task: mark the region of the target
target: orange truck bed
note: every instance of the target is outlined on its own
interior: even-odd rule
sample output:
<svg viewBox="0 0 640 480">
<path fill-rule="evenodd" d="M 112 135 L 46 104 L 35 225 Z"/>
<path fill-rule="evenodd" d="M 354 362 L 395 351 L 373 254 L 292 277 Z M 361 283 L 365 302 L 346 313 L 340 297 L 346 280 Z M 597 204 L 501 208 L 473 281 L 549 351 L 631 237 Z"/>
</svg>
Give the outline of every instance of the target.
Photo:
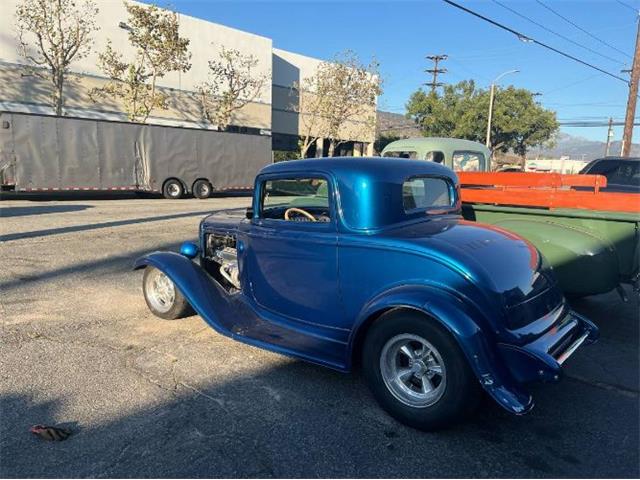
<svg viewBox="0 0 640 480">
<path fill-rule="evenodd" d="M 640 213 L 640 195 L 631 193 L 603 192 L 599 190 L 607 186 L 607 178 L 600 175 L 568 175 L 553 173 L 530 173 L 508 172 L 499 173 L 471 172 L 457 172 L 461 186 L 461 197 L 463 202 L 502 205 L 551 208 L 567 208 L 636 213 Z M 574 187 L 586 187 L 590 190 L 575 190 Z"/>
</svg>

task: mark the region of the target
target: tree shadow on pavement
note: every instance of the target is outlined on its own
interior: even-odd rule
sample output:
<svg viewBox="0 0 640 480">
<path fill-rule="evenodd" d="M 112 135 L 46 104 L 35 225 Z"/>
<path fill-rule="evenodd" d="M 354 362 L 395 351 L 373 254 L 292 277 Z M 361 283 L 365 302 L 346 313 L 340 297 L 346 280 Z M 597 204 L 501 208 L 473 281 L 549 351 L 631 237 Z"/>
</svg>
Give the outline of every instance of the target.
<svg viewBox="0 0 640 480">
<path fill-rule="evenodd" d="M 0 477 L 245 477 L 599 477 L 633 477 L 638 475 L 638 418 L 627 418 L 622 425 L 606 407 L 598 417 L 589 414 L 595 401 L 607 405 L 607 392 L 589 392 L 587 385 L 567 383 L 536 389 L 541 401 L 537 411 L 525 417 L 511 416 L 491 402 L 485 402 L 473 420 L 437 433 L 418 432 L 395 422 L 376 405 L 357 375 L 345 375 L 301 362 L 287 360 L 280 365 L 214 381 L 193 384 L 167 372 L 158 382 L 158 403 L 95 425 L 80 425 L 78 430 L 65 442 L 44 442 L 27 432 L 31 423 L 72 423 L 65 398 L 36 402 L 22 394 L 6 393 L 0 398 L 2 415 Z M 637 399 L 629 399 L 628 411 L 633 411 Z M 38 397 L 55 397 L 55 393 L 39 392 Z M 128 395 L 136 392 L 112 392 L 116 395 Z"/>
<path fill-rule="evenodd" d="M 204 216 L 211 213 L 211 209 L 202 211 L 189 212 L 170 214 L 152 217 L 146 217 L 121 220 L 99 223 L 77 225 L 32 231 L 15 233 L 0 235 L 0 241 L 4 242 L 62 234 L 75 232 L 92 230 L 122 226 L 168 220 L 196 216 Z"/>
<path fill-rule="evenodd" d="M 121 273 L 132 269 L 134 261 L 139 257 L 154 250 L 171 251 L 177 251 L 182 242 L 173 242 L 159 245 L 154 248 L 147 248 L 125 252 L 120 255 L 112 255 L 108 257 L 87 262 L 77 263 L 60 268 L 44 270 L 39 273 L 34 275 L 28 274 L 19 275 L 5 282 L 0 282 L 0 291 L 5 293 L 17 288 L 23 288 L 32 284 L 46 281 L 54 278 L 57 279 L 82 273 L 90 273 L 95 276 L 99 276 L 109 273 Z"/>
<path fill-rule="evenodd" d="M 44 206 L 18 206 L 6 207 L 0 206 L 0 218 L 5 217 L 18 217 L 36 215 L 73 212 L 85 210 L 94 207 L 90 205 L 48 205 Z"/>
</svg>

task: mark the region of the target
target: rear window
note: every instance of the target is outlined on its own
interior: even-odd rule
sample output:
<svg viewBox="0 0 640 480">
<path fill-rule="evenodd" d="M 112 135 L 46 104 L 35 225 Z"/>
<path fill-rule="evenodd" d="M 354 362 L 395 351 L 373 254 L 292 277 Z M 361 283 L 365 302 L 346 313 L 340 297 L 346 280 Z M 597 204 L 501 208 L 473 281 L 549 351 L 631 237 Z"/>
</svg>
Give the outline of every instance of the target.
<svg viewBox="0 0 640 480">
<path fill-rule="evenodd" d="M 450 182 L 442 178 L 436 177 L 415 177 L 409 179 L 403 183 L 403 205 L 405 212 L 434 208 L 451 208 L 455 203 L 454 190 L 451 186 Z"/>
</svg>

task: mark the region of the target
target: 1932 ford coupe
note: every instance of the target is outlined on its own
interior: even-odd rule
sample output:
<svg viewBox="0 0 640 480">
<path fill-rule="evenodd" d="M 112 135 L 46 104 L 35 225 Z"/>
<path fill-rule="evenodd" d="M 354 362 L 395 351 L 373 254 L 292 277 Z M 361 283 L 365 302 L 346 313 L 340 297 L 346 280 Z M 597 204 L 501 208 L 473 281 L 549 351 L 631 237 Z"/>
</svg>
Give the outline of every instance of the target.
<svg viewBox="0 0 640 480">
<path fill-rule="evenodd" d="M 533 399 L 524 386 L 528 381 L 559 381 L 562 363 L 582 344 L 595 341 L 599 332 L 592 323 L 569 309 L 551 270 L 533 245 L 506 230 L 462 220 L 457 175 L 446 167 L 430 162 L 379 158 L 332 158 L 284 162 L 267 166 L 257 175 L 252 207 L 241 211 L 219 211 L 201 221 L 198 246 L 189 242 L 181 247 L 181 253 L 155 252 L 136 260 L 135 268 L 144 268 L 143 289 L 148 308 L 160 318 L 175 319 L 189 314 L 191 307 L 216 331 L 246 343 L 347 372 L 359 364 L 376 399 L 394 418 L 420 429 L 436 429 L 461 418 L 475 407 L 483 389 L 506 410 L 521 415 L 532 409 Z"/>
</svg>

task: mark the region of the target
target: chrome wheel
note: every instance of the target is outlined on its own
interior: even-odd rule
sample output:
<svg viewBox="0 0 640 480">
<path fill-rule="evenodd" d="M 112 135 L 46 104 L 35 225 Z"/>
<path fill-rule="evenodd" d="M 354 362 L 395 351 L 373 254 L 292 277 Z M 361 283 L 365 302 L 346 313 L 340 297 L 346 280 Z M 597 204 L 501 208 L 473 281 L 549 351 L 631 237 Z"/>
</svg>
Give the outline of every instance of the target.
<svg viewBox="0 0 640 480">
<path fill-rule="evenodd" d="M 446 388 L 446 375 L 445 366 L 440 354 L 434 346 L 422 337 L 410 334 L 400 334 L 388 340 L 383 347 L 380 356 L 380 369 L 383 381 L 388 389 L 396 399 L 406 405 L 417 408 L 423 408 L 431 406 L 441 398 Z"/>
<path fill-rule="evenodd" d="M 145 293 L 149 302 L 153 307 L 153 308 L 162 313 L 168 312 L 174 305 L 176 295 L 175 284 L 161 271 L 154 268 L 152 272 L 146 278 L 145 289 Z"/>
<path fill-rule="evenodd" d="M 209 185 L 205 184 L 201 184 L 203 185 L 200 185 L 199 192 L 198 192 L 200 197 L 207 197 L 211 194 Z"/>
<path fill-rule="evenodd" d="M 167 190 L 168 194 L 172 197 L 176 197 L 180 195 L 181 193 L 181 189 L 179 185 L 175 183 L 172 183 L 167 186 Z"/>
</svg>

